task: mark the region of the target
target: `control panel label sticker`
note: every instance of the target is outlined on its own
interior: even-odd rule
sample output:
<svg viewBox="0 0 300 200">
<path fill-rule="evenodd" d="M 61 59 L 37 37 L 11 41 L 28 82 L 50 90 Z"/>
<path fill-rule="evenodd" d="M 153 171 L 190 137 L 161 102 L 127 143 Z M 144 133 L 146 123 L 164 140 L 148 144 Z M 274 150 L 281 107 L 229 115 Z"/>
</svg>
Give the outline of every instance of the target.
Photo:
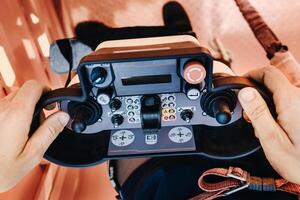
<svg viewBox="0 0 300 200">
<path fill-rule="evenodd" d="M 185 143 L 191 140 L 193 136 L 192 133 L 192 132 L 189 128 L 183 127 L 175 127 L 170 130 L 168 134 L 169 138 L 172 142 L 179 143 Z"/>
<path fill-rule="evenodd" d="M 177 110 L 178 112 L 182 112 L 184 110 L 190 110 L 194 112 L 196 111 L 196 107 L 194 106 L 189 106 L 187 107 L 178 107 Z"/>
<path fill-rule="evenodd" d="M 114 114 L 118 114 L 123 116 L 124 114 L 125 116 L 125 112 L 123 111 L 117 111 L 113 112 L 109 112 L 107 113 L 108 117 L 112 117 Z"/>
<path fill-rule="evenodd" d="M 149 145 L 152 145 L 157 143 L 157 137 L 158 139 L 157 134 L 145 134 L 145 143 Z"/>
<path fill-rule="evenodd" d="M 108 155 L 113 156 L 127 156 L 143 154 L 157 154 L 171 152 L 184 152 L 197 150 L 196 149 L 193 132 L 192 131 L 192 126 L 179 126 L 177 127 L 163 127 L 156 133 L 146 133 L 141 129 L 123 129 L 122 131 L 112 132 L 111 135 L 111 139 L 109 144 Z M 127 136 L 132 136 L 130 141 L 132 141 L 134 136 L 134 142 L 126 147 L 126 141 L 130 139 L 126 138 Z"/>
<path fill-rule="evenodd" d="M 112 133 L 111 140 L 111 142 L 116 146 L 122 147 L 123 146 L 127 146 L 129 145 L 134 141 L 135 137 L 134 133 L 128 130 L 118 130 L 120 131 L 116 131 L 113 135 Z"/>
<path fill-rule="evenodd" d="M 189 90 L 188 89 L 187 96 L 190 100 L 197 100 L 200 96 L 200 91 L 197 89 L 193 88 Z"/>
</svg>

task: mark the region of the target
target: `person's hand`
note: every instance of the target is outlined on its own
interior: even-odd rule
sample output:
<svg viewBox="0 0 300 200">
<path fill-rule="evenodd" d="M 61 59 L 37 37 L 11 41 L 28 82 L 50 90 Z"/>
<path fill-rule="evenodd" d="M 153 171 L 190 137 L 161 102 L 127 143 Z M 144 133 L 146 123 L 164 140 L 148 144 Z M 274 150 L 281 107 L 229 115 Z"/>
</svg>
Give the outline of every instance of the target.
<svg viewBox="0 0 300 200">
<path fill-rule="evenodd" d="M 248 73 L 249 77 L 264 84 L 273 94 L 273 99 L 276 107 L 276 111 L 278 115 L 277 119 L 273 118 L 265 102 L 257 91 L 252 88 L 244 88 L 239 93 L 239 99 L 244 110 L 251 121 L 255 131 L 256 137 L 258 137 L 267 158 L 272 166 L 282 177 L 291 182 L 300 184 L 300 89 L 291 84 L 286 76 L 280 71 L 272 66 L 262 68 Z"/>
<path fill-rule="evenodd" d="M 47 118 L 41 126 L 36 131 L 31 138 L 28 138 L 29 131 L 35 106 L 41 95 L 44 89 L 43 87 L 35 81 L 28 81 L 18 90 L 11 93 L 0 101 L 0 192 L 6 191 L 15 185 L 32 169 L 39 163 L 48 147 L 62 130 L 69 120 L 69 116 L 65 113 L 61 112 L 56 113 Z"/>
</svg>

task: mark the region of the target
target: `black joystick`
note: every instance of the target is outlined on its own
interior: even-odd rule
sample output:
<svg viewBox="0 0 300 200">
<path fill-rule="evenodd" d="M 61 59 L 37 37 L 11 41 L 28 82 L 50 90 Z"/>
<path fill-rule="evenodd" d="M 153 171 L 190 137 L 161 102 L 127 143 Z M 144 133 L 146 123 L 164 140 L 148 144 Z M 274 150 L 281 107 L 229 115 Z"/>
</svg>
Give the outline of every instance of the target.
<svg viewBox="0 0 300 200">
<path fill-rule="evenodd" d="M 228 104 L 226 100 L 222 99 L 218 100 L 216 100 L 212 103 L 211 107 L 213 114 L 213 115 L 216 119 L 218 123 L 222 124 L 226 124 L 230 122 L 231 118 L 231 112 Z"/>
<path fill-rule="evenodd" d="M 210 92 L 205 94 L 201 99 L 201 106 L 204 112 L 205 112 L 210 116 L 216 118 L 217 122 L 221 124 L 226 124 L 230 122 L 231 118 L 231 114 L 235 107 L 237 102 L 237 99 L 235 93 L 229 90 L 224 90 L 226 91 L 216 92 Z"/>
<path fill-rule="evenodd" d="M 83 132 L 86 128 L 87 126 L 85 122 L 84 122 L 87 117 L 89 116 L 89 112 L 86 110 L 82 110 L 84 111 L 79 111 L 76 113 L 75 114 L 73 121 L 71 126 L 74 131 L 74 132 L 79 133 Z"/>
<path fill-rule="evenodd" d="M 87 101 L 83 102 L 70 102 L 68 106 L 68 111 L 70 115 L 70 116 L 73 120 L 71 126 L 72 130 L 76 133 L 81 133 L 85 130 L 88 125 L 91 125 L 95 123 L 101 118 L 102 114 L 102 109 L 100 105 L 92 99 L 88 99 Z"/>
</svg>

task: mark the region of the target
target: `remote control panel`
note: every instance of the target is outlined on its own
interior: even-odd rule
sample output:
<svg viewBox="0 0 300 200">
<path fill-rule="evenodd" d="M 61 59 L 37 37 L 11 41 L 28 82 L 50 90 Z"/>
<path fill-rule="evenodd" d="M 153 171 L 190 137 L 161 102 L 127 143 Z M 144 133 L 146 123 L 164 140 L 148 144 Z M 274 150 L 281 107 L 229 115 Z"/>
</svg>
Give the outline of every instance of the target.
<svg viewBox="0 0 300 200">
<path fill-rule="evenodd" d="M 81 60 L 77 70 L 80 83 L 69 87 L 58 89 L 44 95 L 38 104 L 35 112 L 32 130 L 39 126 L 39 118 L 42 107 L 58 101 L 59 109 L 68 113 L 71 118 L 64 130 L 51 145 L 45 154 L 47 159 L 58 164 L 68 166 L 88 166 L 112 159 L 140 157 L 187 155 L 202 155 L 217 159 L 232 159 L 242 157 L 257 151 L 260 147 L 258 140 L 254 136 L 253 129 L 250 122 L 244 119 L 243 111 L 237 97 L 238 91 L 245 87 L 255 87 L 266 101 L 271 111 L 275 111 L 271 96 L 266 89 L 244 77 L 236 77 L 226 65 L 213 60 L 208 50 L 200 46 L 197 40 L 191 36 L 172 36 L 168 37 L 146 38 L 104 42 L 100 44 L 97 50 Z"/>
</svg>

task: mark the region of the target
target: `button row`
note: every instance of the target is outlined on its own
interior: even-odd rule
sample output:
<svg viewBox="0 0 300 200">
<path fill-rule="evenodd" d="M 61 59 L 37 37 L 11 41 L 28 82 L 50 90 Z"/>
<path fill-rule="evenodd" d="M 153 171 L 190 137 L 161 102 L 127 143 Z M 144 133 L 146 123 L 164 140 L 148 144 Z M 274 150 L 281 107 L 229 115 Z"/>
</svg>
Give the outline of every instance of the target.
<svg viewBox="0 0 300 200">
<path fill-rule="evenodd" d="M 171 121 L 176 120 L 176 116 L 174 115 L 171 115 L 167 116 L 163 116 L 163 120 L 166 121 Z"/>
<path fill-rule="evenodd" d="M 128 105 L 127 108 L 127 110 L 139 110 L 140 109 L 139 105 Z"/>
<path fill-rule="evenodd" d="M 176 103 L 175 102 L 171 102 L 169 103 L 162 103 L 162 108 L 165 108 L 169 107 L 173 108 L 176 107 Z"/>
<path fill-rule="evenodd" d="M 126 104 L 140 104 L 140 99 L 139 101 L 138 97 L 134 97 L 132 98 L 130 97 L 126 99 Z"/>
</svg>

